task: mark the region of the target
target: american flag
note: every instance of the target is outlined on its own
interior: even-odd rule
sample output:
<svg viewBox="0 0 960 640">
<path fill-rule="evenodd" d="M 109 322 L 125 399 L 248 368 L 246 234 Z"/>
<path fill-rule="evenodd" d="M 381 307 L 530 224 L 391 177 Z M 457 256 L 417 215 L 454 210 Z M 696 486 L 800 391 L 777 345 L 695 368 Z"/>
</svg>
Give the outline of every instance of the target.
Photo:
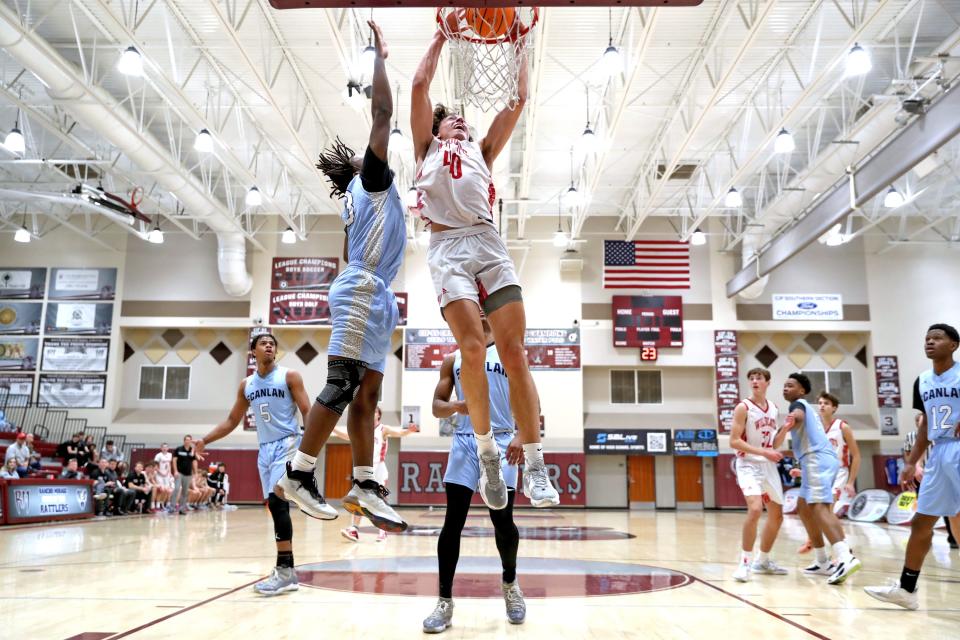
<svg viewBox="0 0 960 640">
<path fill-rule="evenodd" d="M 672 241 L 612 241 L 606 240 L 604 246 L 603 287 L 609 289 L 690 289 L 690 261 L 689 246 L 686 242 Z"/>
</svg>

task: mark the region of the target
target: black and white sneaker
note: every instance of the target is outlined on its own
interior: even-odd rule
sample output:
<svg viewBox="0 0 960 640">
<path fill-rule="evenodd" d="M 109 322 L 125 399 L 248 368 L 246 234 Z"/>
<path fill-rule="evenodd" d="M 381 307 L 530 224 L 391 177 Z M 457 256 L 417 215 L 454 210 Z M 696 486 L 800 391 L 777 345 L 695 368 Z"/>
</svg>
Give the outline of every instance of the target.
<svg viewBox="0 0 960 640">
<path fill-rule="evenodd" d="M 846 560 L 838 561 L 834 567 L 834 571 L 827 580 L 827 584 L 835 585 L 842 584 L 849 576 L 858 571 L 861 567 L 860 561 L 855 557 L 851 555 Z"/>
<path fill-rule="evenodd" d="M 404 532 L 408 525 L 384 499 L 389 495 L 389 491 L 374 480 L 368 480 L 361 482 L 355 480 L 352 488 L 343 499 L 343 506 L 350 514 L 367 517 L 375 526 L 383 531 L 394 533 Z"/>
<path fill-rule="evenodd" d="M 324 520 L 332 520 L 338 517 L 337 511 L 326 502 L 318 489 L 314 472 L 294 470 L 290 462 L 286 464 L 286 473 L 277 484 L 282 489 L 284 499 L 297 504 L 301 511 L 313 518 Z"/>
</svg>

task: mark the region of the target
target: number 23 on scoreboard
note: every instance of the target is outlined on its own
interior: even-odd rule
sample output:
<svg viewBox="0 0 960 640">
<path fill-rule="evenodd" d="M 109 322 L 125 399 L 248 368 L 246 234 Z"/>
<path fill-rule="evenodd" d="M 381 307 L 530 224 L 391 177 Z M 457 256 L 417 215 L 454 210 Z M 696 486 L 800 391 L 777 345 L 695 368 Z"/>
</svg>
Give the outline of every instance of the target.
<svg viewBox="0 0 960 640">
<path fill-rule="evenodd" d="M 658 357 L 658 348 L 654 346 L 647 346 L 641 348 L 641 361 L 652 362 L 657 361 Z"/>
</svg>

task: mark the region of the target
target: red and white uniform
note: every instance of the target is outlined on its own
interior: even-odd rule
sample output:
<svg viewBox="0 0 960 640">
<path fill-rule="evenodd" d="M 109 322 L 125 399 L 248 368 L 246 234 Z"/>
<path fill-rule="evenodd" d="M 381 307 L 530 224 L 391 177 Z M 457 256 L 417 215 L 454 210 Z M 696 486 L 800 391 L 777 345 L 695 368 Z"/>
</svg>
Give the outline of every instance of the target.
<svg viewBox="0 0 960 640">
<path fill-rule="evenodd" d="M 388 449 L 388 438 L 384 432 L 384 426 L 380 424 L 375 427 L 374 434 L 374 448 L 373 463 L 375 480 L 380 484 L 385 486 L 388 478 L 388 473 L 387 466 L 385 461 Z"/>
<path fill-rule="evenodd" d="M 738 451 L 736 461 L 737 482 L 745 496 L 766 495 L 774 502 L 783 504 L 783 492 L 782 483 L 775 463 L 759 455 L 746 453 Z M 746 398 L 741 404 L 745 406 L 747 411 L 744 439 L 749 445 L 760 448 L 773 450 L 773 443 L 778 430 L 777 422 L 779 415 L 778 407 L 768 401 L 765 406 L 761 406 Z"/>
<path fill-rule="evenodd" d="M 417 177 L 418 203 L 422 217 L 432 222 L 455 228 L 468 227 L 481 223 L 493 225 L 493 207 L 496 193 L 491 174 L 478 142 L 453 139 L 441 140 L 434 137 L 421 164 Z"/>
<path fill-rule="evenodd" d="M 849 481 L 849 470 L 850 460 L 849 449 L 844 438 L 842 428 L 845 422 L 836 417 L 826 430 L 826 435 L 837 455 L 840 462 L 840 466 L 833 485 L 835 500 Z"/>
<path fill-rule="evenodd" d="M 157 476 L 157 480 L 161 487 L 169 489 L 173 489 L 174 485 L 174 479 L 171 468 L 171 463 L 173 456 L 171 451 L 165 453 L 159 452 L 155 455 L 154 460 L 158 465 Z"/>
</svg>

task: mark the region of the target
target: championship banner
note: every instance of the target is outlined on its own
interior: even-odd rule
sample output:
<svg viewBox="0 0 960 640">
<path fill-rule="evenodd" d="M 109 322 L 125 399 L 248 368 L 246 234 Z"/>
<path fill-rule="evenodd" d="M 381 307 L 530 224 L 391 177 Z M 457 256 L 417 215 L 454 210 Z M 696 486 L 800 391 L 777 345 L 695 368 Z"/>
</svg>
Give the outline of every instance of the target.
<svg viewBox="0 0 960 640">
<path fill-rule="evenodd" d="M 578 327 L 567 329 L 527 329 L 525 335 L 525 344 L 528 363 L 531 370 L 571 370 L 580 369 L 580 332 Z M 406 370 L 438 370 L 446 356 L 457 350 L 456 342 L 450 330 L 444 329 L 406 329 L 404 339 L 404 365 Z"/>
<path fill-rule="evenodd" d="M 337 275 L 339 266 L 339 259 L 335 257 L 313 258 L 286 258 L 274 257 L 272 264 L 272 274 L 271 289 L 275 291 L 280 290 L 298 290 L 303 289 L 318 290 L 329 290 L 330 286 Z"/>
<path fill-rule="evenodd" d="M 4 523 L 15 524 L 47 520 L 56 520 L 89 517 L 93 517 L 94 507 L 91 481 L 18 480 L 6 482 L 4 488 Z"/>
<path fill-rule="evenodd" d="M 86 376 L 74 376 L 41 374 L 39 380 L 39 388 L 38 401 L 48 403 L 51 407 L 74 408 L 103 409 L 105 400 L 106 375 Z"/>
<path fill-rule="evenodd" d="M 310 291 L 273 291 L 270 295 L 270 325 L 327 325 L 331 323 L 331 317 L 329 305 L 329 296 L 328 292 Z"/>
<path fill-rule="evenodd" d="M 713 429 L 702 429 L 698 430 L 675 430 L 673 443 L 674 455 L 681 456 L 715 457 L 719 455 L 717 431 Z"/>
<path fill-rule="evenodd" d="M 446 503 L 443 481 L 449 451 L 400 451 L 399 456 L 399 480 L 397 486 L 398 505 L 437 505 Z M 585 507 L 586 489 L 586 466 L 584 453 L 544 453 L 547 472 L 550 479 L 560 496 L 560 506 Z M 529 500 L 523 496 L 522 491 L 517 492 L 516 505 L 529 506 Z M 483 504 L 478 492 L 474 497 L 474 504 Z M 518 487 L 522 487 L 522 471 L 518 478 Z"/>
<path fill-rule="evenodd" d="M 723 330 L 714 332 L 715 360 L 715 377 L 717 404 L 718 426 L 721 433 L 729 433 L 732 427 L 733 412 L 740 399 L 739 379 L 738 342 L 736 331 Z"/>
<path fill-rule="evenodd" d="M 0 337 L 0 371 L 35 371 L 38 360 L 39 339 L 33 338 Z"/>
<path fill-rule="evenodd" d="M 28 303 L 14 302 L 6 303 L 0 302 L 0 335 L 38 335 L 40 331 L 41 321 L 42 303 Z"/>
<path fill-rule="evenodd" d="M 584 429 L 584 450 L 585 454 L 632 455 L 637 454 L 670 455 L 672 439 L 669 430 L 621 429 Z"/>
<path fill-rule="evenodd" d="M 108 338 L 77 339 L 45 338 L 43 342 L 41 370 L 45 371 L 68 372 L 106 372 L 107 368 L 110 342 Z"/>
<path fill-rule="evenodd" d="M 847 518 L 854 521 L 863 522 L 876 522 L 885 516 L 891 503 L 891 494 L 886 491 L 877 489 L 869 489 L 859 493 L 855 496 L 851 505 L 847 513 Z"/>
<path fill-rule="evenodd" d="M 0 374 L 0 389 L 4 389 L 8 390 L 9 396 L 23 396 L 31 399 L 33 394 L 34 379 L 34 375 Z"/>
<path fill-rule="evenodd" d="M 886 513 L 886 519 L 888 523 L 895 525 L 900 525 L 909 524 L 917 513 L 917 493 L 912 491 L 905 491 L 896 496 L 891 502 Z"/>
<path fill-rule="evenodd" d="M 46 334 L 59 335 L 110 335 L 112 330 L 113 310 L 113 304 L 78 303 L 62 302 L 52 302 L 47 304 L 44 326 Z"/>
<path fill-rule="evenodd" d="M 773 320 L 843 320 L 843 309 L 842 296 L 838 294 L 772 294 L 772 302 Z"/>
<path fill-rule="evenodd" d="M 53 300 L 114 300 L 117 286 L 117 268 L 92 269 L 54 268 L 51 272 L 48 288 L 48 299 Z"/>
<path fill-rule="evenodd" d="M 874 356 L 878 404 L 879 408 L 901 408 L 902 404 L 898 360 L 897 356 Z"/>
<path fill-rule="evenodd" d="M 28 299 L 39 300 L 43 298 L 47 272 L 46 268 L 18 268 L 0 267 L 0 299 Z"/>
</svg>

